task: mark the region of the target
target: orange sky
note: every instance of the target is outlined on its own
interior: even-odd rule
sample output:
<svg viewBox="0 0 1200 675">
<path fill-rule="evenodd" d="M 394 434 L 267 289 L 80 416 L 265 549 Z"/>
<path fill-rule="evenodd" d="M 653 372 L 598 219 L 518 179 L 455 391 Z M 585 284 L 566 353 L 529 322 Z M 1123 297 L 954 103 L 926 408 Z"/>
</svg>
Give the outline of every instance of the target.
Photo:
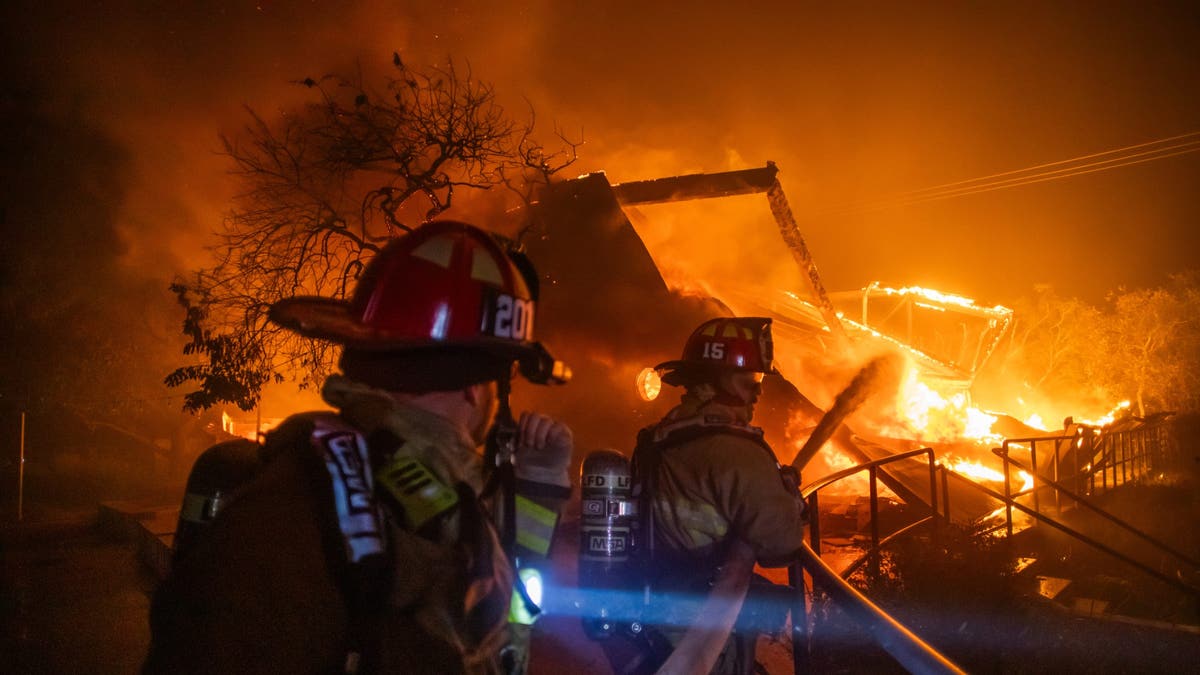
<svg viewBox="0 0 1200 675">
<path fill-rule="evenodd" d="M 202 259 L 205 234 L 217 225 L 232 193 L 216 136 L 244 122 L 243 104 L 269 114 L 305 93 L 287 82 L 364 61 L 386 61 L 395 48 L 412 64 L 453 56 L 470 62 L 476 76 L 492 81 L 515 111 L 528 99 L 545 127 L 553 123 L 587 140 L 573 174 L 605 169 L 613 182 L 761 165 L 773 159 L 829 289 L 858 288 L 877 278 L 890 285 L 920 284 L 976 297 L 986 304 L 1010 302 L 1039 282 L 1095 301 L 1117 286 L 1157 285 L 1171 272 L 1197 266 L 1195 232 L 1200 222 L 1200 152 L 1008 190 L 859 213 L 853 207 L 888 195 L 1018 169 L 1200 130 L 1200 11 L 1194 3 L 840 3 L 751 2 L 667 3 L 639 2 L 445 2 L 188 2 L 166 10 L 135 2 L 17 3 L 5 10 L 7 107 L 32 105 L 43 114 L 84 125 L 111 140 L 125 169 L 122 188 L 113 194 L 126 260 L 163 280 Z"/>
</svg>

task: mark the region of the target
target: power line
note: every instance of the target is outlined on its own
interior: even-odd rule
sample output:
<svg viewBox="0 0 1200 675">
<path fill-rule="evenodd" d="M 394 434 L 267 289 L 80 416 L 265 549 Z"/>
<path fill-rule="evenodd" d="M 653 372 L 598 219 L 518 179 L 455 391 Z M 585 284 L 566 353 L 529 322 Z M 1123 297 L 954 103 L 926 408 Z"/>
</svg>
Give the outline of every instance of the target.
<svg viewBox="0 0 1200 675">
<path fill-rule="evenodd" d="M 1200 137 L 1200 131 L 1188 133 L 1100 152 L 1069 159 L 1041 164 L 1023 169 L 1008 171 L 972 179 L 953 182 L 900 194 L 913 194 L 987 180 L 999 177 L 1022 173 L 1053 166 L 1073 163 L 1084 160 L 1109 155 L 1124 153 L 1131 150 L 1177 141 L 1184 139 Z M 1200 139 L 1187 142 L 1200 142 Z"/>
<path fill-rule="evenodd" d="M 846 215 L 915 204 L 1071 177 L 1200 151 L 1200 131 L 1148 142 L 1006 172 L 909 191 L 862 203 L 818 211 L 812 215 Z M 1060 166 L 1064 168 L 1037 172 L 1037 170 Z M 1084 161 L 1101 157 L 1108 158 L 1090 162 Z"/>
<path fill-rule="evenodd" d="M 1070 177 L 1167 158 L 1200 150 L 1200 142 L 1163 149 L 1172 152 L 1138 153 L 1127 157 L 1080 165 L 1076 167 L 1037 174 L 1024 177 L 942 192 L 893 202 L 881 203 L 868 207 L 861 207 L 853 212 L 857 212 L 909 205 L 974 194 Z"/>
<path fill-rule="evenodd" d="M 1020 185 L 1045 177 L 1068 177 L 1092 171 L 1081 171 L 1090 167 L 1114 168 L 1133 163 L 1177 155 L 1200 149 L 1200 139 L 1136 153 L 1129 153 L 1098 161 L 1079 164 L 1065 168 L 973 185 L 965 185 L 959 188 L 939 190 L 928 189 L 909 193 L 914 198 L 920 200 L 927 196 L 957 196 L 961 194 L 972 194 L 976 191 L 987 191 L 980 188 L 1006 187 Z M 1077 162 L 1084 157 L 1051 164 L 1062 164 L 1068 162 Z M 1128 161 L 1136 158 L 1148 156 L 1148 160 Z M 1006 173 L 1010 174 L 1025 173 L 1027 169 Z M 963 184 L 976 182 L 983 179 L 975 179 L 971 181 L 962 181 Z M 1088 157 L 1093 157 L 1109 153 L 1098 153 Z M 923 196 L 919 193 L 927 191 L 931 193 Z M 1173 151 L 1168 154 L 1161 154 L 1169 151 Z"/>
</svg>

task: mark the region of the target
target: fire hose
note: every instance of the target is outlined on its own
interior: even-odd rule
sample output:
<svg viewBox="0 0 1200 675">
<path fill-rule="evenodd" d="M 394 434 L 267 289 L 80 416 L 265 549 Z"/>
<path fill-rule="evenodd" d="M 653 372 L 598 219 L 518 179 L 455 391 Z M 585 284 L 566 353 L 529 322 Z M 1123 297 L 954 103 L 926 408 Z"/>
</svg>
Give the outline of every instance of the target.
<svg viewBox="0 0 1200 675">
<path fill-rule="evenodd" d="M 710 672 L 723 649 L 737 619 L 745 599 L 755 563 L 754 553 L 749 545 L 739 540 L 734 540 L 709 593 L 698 614 L 703 620 L 690 627 L 664 664 L 657 670 L 657 675 L 687 675 Z"/>
<path fill-rule="evenodd" d="M 838 429 L 846 418 L 862 405 L 870 394 L 895 375 L 899 365 L 897 356 L 883 355 L 874 358 L 866 364 L 837 396 L 832 407 L 824 415 L 790 464 L 801 471 Z"/>
</svg>

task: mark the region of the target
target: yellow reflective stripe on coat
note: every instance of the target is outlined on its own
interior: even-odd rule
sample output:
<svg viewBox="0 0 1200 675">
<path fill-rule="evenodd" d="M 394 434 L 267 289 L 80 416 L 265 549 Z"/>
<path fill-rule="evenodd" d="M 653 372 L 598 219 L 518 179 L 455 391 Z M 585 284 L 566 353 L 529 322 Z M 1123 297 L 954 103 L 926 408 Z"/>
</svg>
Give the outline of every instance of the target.
<svg viewBox="0 0 1200 675">
<path fill-rule="evenodd" d="M 549 549 L 558 518 L 557 512 L 541 505 L 521 495 L 516 495 L 515 500 L 516 540 L 517 544 L 539 555 L 544 556 L 548 554 Z"/>
<path fill-rule="evenodd" d="M 514 587 L 510 604 L 509 622 L 524 625 L 529 625 L 533 624 L 540 612 L 544 591 L 541 573 L 536 568 L 523 568 L 518 571 L 518 579 Z M 535 612 L 531 612 L 520 592 L 516 584 L 523 585 L 531 603 L 536 608 Z"/>
</svg>

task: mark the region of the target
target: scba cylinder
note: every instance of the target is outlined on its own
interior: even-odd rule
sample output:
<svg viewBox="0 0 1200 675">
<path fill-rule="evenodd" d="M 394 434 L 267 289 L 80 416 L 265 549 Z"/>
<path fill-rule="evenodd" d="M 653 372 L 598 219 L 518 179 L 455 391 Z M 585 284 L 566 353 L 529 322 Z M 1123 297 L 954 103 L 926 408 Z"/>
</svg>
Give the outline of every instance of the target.
<svg viewBox="0 0 1200 675">
<path fill-rule="evenodd" d="M 220 443 L 205 450 L 196 460 L 189 474 L 174 539 L 174 556 L 176 560 L 188 552 L 237 489 L 252 479 L 262 467 L 262 447 L 257 443 L 243 438 Z"/>
<path fill-rule="evenodd" d="M 584 632 L 595 640 L 613 634 L 622 617 L 619 608 L 629 587 L 630 557 L 633 548 L 637 509 L 632 493 L 632 478 L 629 461 L 620 453 L 610 450 L 599 450 L 589 454 L 581 467 L 581 532 L 579 570 L 579 583 L 588 600 L 583 619 Z"/>
</svg>

